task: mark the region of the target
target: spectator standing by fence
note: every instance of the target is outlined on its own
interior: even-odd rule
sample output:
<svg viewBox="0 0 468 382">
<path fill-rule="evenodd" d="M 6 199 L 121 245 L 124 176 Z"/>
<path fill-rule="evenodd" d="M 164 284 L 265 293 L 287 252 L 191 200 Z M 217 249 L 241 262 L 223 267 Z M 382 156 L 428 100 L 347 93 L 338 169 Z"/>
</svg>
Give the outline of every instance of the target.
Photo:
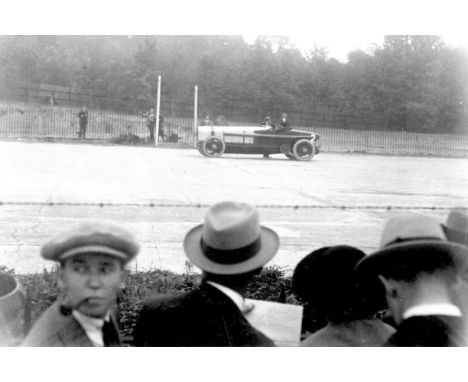
<svg viewBox="0 0 468 382">
<path fill-rule="evenodd" d="M 79 126 L 78 137 L 81 138 L 85 139 L 85 137 L 88 121 L 88 112 L 85 106 L 84 105 L 77 115 L 79 119 Z"/>
<path fill-rule="evenodd" d="M 161 113 L 160 115 L 159 113 L 159 124 L 158 137 L 160 137 L 163 142 L 165 141 L 164 128 L 164 118 Z"/>
<path fill-rule="evenodd" d="M 155 141 L 155 137 L 154 132 L 155 134 L 156 120 L 156 116 L 155 112 L 153 108 L 152 108 L 144 115 L 147 119 L 146 123 L 150 134 L 149 138 L 149 142 L 154 143 Z"/>
</svg>

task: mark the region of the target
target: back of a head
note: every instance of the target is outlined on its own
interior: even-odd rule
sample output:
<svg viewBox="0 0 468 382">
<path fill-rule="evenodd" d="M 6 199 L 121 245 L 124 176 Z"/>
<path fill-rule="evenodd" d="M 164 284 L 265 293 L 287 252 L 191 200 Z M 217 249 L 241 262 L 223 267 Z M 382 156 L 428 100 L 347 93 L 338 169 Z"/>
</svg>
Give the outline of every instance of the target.
<svg viewBox="0 0 468 382">
<path fill-rule="evenodd" d="M 354 270 L 357 263 L 366 255 L 357 248 L 346 246 L 335 246 L 322 248 L 311 253 L 298 264 L 293 275 L 293 287 L 299 298 L 306 303 L 315 307 L 326 316 L 329 321 L 336 323 L 368 318 L 378 311 L 386 307 L 383 288 L 376 277 L 358 277 Z"/>
<path fill-rule="evenodd" d="M 264 267 L 261 267 L 245 273 L 227 275 L 204 272 L 202 274 L 202 279 L 205 281 L 211 281 L 225 286 L 232 289 L 240 292 L 244 292 L 248 285 L 253 281 L 254 277 L 260 274 L 263 268 Z"/>
</svg>

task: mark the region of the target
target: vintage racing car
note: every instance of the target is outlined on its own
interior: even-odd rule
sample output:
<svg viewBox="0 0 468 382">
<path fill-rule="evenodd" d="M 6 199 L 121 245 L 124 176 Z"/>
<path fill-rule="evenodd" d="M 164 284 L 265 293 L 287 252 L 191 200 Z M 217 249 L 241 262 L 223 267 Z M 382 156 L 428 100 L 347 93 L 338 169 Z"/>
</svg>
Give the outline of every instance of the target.
<svg viewBox="0 0 468 382">
<path fill-rule="evenodd" d="M 220 157 L 223 153 L 246 154 L 260 154 L 267 155 L 271 154 L 282 153 L 288 158 L 294 160 L 306 161 L 312 159 L 314 155 L 319 153 L 320 147 L 320 135 L 316 133 L 300 130 L 293 129 L 278 131 L 266 126 L 199 126 L 197 132 L 197 141 L 196 146 L 198 150 L 202 155 L 213 158 Z"/>
</svg>

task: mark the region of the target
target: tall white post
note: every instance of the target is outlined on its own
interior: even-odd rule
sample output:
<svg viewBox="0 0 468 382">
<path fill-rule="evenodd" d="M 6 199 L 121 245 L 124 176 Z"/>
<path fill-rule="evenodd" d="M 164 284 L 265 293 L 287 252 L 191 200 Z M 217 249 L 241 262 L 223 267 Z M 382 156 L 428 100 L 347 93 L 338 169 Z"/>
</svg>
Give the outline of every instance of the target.
<svg viewBox="0 0 468 382">
<path fill-rule="evenodd" d="M 161 81 L 161 75 L 158 75 L 157 95 L 156 106 L 156 123 L 155 140 L 155 144 L 156 148 L 158 146 L 159 134 L 159 126 L 160 104 Z"/>
<path fill-rule="evenodd" d="M 199 86 L 195 85 L 194 90 L 194 110 L 193 131 L 195 135 L 195 144 L 197 143 L 198 137 L 198 87 Z"/>
</svg>

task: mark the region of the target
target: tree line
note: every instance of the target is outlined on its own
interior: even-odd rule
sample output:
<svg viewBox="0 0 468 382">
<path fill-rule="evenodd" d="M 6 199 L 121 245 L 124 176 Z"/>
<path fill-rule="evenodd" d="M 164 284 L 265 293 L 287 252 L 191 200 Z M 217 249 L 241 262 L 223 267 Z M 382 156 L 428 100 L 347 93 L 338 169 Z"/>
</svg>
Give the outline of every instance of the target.
<svg viewBox="0 0 468 382">
<path fill-rule="evenodd" d="M 340 124 L 335 127 L 451 133 L 467 133 L 468 111 L 468 54 L 463 49 L 448 47 L 440 36 L 385 36 L 383 44 L 370 47 L 367 51 L 349 51 L 347 63 L 343 63 L 329 56 L 325 48 L 317 47 L 306 52 L 300 51 L 287 37 L 263 36 L 250 45 L 240 36 L 0 36 L 0 80 L 18 80 L 66 86 L 76 92 L 88 93 L 114 99 L 116 105 L 124 105 L 135 111 L 147 108 L 155 101 L 158 74 L 163 78 L 163 97 L 165 108 L 171 112 L 181 107 L 190 108 L 193 102 L 193 86 L 199 85 L 199 112 L 228 116 L 241 115 L 251 119 L 259 119 L 268 114 L 274 117 L 285 111 L 297 121 L 316 121 L 328 115 L 339 116 Z"/>
</svg>

